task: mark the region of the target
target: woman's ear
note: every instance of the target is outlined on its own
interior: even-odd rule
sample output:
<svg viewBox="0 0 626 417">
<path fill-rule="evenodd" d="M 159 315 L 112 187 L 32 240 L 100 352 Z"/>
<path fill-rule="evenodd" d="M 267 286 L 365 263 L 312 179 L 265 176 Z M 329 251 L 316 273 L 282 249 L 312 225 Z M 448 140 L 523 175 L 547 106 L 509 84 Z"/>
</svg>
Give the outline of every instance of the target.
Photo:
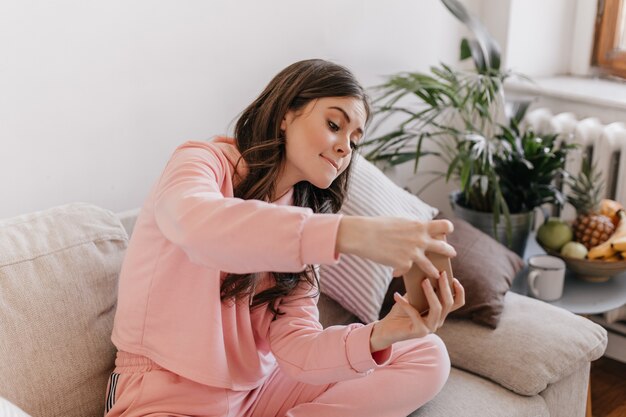
<svg viewBox="0 0 626 417">
<path fill-rule="evenodd" d="M 285 132 L 288 126 L 292 122 L 293 118 L 293 111 L 289 110 L 291 111 L 286 112 L 281 122 L 280 127 L 281 132 Z"/>
<path fill-rule="evenodd" d="M 285 114 L 281 122 L 280 126 L 280 130 L 284 132 L 285 132 L 290 125 L 294 122 L 294 120 L 302 114 L 302 110 L 297 110 L 289 109 Z"/>
</svg>

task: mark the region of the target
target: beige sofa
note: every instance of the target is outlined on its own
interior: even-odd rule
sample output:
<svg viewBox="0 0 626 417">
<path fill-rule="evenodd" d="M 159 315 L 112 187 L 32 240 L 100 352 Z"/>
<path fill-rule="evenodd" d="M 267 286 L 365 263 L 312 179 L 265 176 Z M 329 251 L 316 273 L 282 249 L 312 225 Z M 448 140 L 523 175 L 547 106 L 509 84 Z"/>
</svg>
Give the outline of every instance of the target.
<svg viewBox="0 0 626 417">
<path fill-rule="evenodd" d="M 115 307 L 117 277 L 137 211 L 117 214 L 85 203 L 75 203 L 0 221 L 0 395 L 33 416 L 89 417 L 102 415 L 106 383 L 113 366 L 114 350 L 109 338 Z M 585 415 L 590 362 L 603 355 L 607 340 L 605 329 L 592 322 L 542 302 L 509 292 L 499 328 L 493 330 L 462 320 L 449 319 L 438 333 L 447 345 L 453 366 L 449 380 L 439 396 L 411 415 L 432 417 L 471 416 L 489 417 L 544 416 L 581 417 Z M 320 300 L 321 319 L 325 325 L 349 322 L 355 318 L 322 293 Z M 7 402 L 0 401 L 0 413 L 4 416 L 16 415 Z"/>
</svg>

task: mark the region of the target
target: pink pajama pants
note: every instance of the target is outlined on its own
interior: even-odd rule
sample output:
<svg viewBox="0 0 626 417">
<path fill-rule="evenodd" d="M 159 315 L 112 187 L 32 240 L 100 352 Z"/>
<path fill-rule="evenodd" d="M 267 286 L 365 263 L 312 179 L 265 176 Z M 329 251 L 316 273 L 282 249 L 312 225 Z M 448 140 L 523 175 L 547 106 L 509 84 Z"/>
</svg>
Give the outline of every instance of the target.
<svg viewBox="0 0 626 417">
<path fill-rule="evenodd" d="M 164 369 L 145 357 L 119 352 L 107 392 L 106 417 L 217 416 L 239 417 L 308 416 L 405 417 L 430 400 L 441 390 L 449 375 L 450 363 L 446 348 L 439 337 L 432 334 L 423 338 L 396 343 L 389 363 L 364 377 L 325 385 L 312 385 L 297 381 L 287 376 L 277 367 L 262 386 L 250 391 L 237 391 L 206 386 L 186 379 Z"/>
</svg>

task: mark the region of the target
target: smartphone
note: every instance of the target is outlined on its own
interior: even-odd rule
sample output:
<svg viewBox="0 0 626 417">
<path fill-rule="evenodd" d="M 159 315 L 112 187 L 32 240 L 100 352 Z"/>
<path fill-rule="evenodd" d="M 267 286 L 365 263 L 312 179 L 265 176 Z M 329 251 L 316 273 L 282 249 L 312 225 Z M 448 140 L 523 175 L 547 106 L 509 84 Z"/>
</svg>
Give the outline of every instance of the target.
<svg viewBox="0 0 626 417">
<path fill-rule="evenodd" d="M 410 270 L 403 276 L 406 292 L 406 296 L 410 304 L 423 315 L 427 314 L 429 310 L 429 305 L 422 286 L 423 279 L 429 279 L 436 294 L 439 294 L 439 280 L 431 278 L 427 278 L 426 274 L 414 263 Z M 441 254 L 427 252 L 426 256 L 433 264 L 439 272 L 446 271 L 448 281 L 454 297 L 453 276 L 450 258 Z M 445 235 L 440 238 L 445 241 Z"/>
</svg>

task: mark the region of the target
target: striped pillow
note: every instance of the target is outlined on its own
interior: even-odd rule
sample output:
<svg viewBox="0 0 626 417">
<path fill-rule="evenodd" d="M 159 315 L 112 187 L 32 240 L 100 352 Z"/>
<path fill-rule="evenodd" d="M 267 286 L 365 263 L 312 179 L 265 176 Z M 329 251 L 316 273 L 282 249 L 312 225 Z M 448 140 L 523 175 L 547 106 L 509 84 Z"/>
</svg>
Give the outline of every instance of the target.
<svg viewBox="0 0 626 417">
<path fill-rule="evenodd" d="M 377 320 L 388 287 L 392 279 L 392 268 L 352 255 L 342 254 L 339 263 L 335 265 L 320 265 L 321 291 L 332 298 L 347 310 L 354 314 L 365 323 Z M 390 216 L 415 219 L 426 221 L 433 219 L 439 210 L 428 205 L 412 194 L 399 187 L 374 165 L 358 154 L 353 154 L 352 169 L 348 194 L 340 213 L 347 215 L 366 216 Z"/>
</svg>

